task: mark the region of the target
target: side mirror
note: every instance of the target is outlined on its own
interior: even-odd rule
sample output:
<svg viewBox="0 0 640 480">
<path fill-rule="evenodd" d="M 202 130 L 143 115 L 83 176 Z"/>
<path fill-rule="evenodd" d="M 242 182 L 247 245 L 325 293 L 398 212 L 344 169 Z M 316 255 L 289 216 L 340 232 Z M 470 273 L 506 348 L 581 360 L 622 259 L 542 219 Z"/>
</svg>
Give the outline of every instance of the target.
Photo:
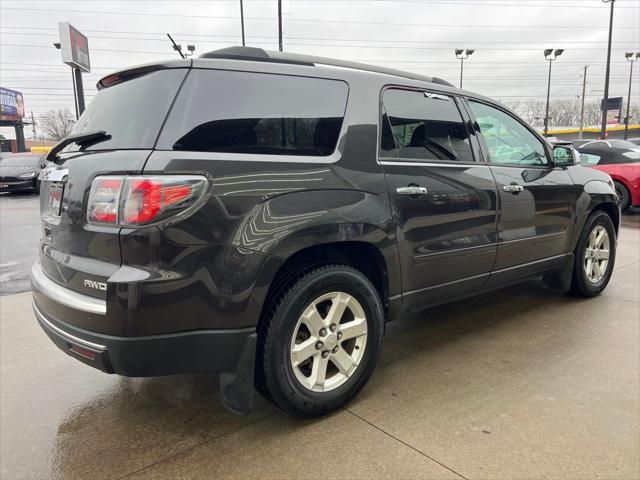
<svg viewBox="0 0 640 480">
<path fill-rule="evenodd" d="M 579 154 L 575 148 L 569 146 L 563 145 L 555 145 L 553 148 L 553 161 L 555 166 L 561 167 L 565 167 L 579 164 Z"/>
</svg>

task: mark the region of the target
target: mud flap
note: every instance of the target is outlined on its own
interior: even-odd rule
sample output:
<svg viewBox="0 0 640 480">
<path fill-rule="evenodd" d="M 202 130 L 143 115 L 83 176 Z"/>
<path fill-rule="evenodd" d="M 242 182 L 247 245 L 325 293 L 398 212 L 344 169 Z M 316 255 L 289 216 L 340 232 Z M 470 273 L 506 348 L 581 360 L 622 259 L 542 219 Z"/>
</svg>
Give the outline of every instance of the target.
<svg viewBox="0 0 640 480">
<path fill-rule="evenodd" d="M 543 283 L 546 288 L 552 292 L 565 293 L 569 291 L 572 282 L 575 257 L 574 253 L 570 253 L 567 257 L 565 264 L 559 272 L 552 274 L 543 276 Z"/>
<path fill-rule="evenodd" d="M 245 415 L 249 414 L 252 408 L 254 391 L 254 380 L 255 358 L 257 339 L 257 334 L 255 333 L 248 336 L 235 368 L 235 371 L 220 374 L 220 395 L 222 404 L 231 411 L 238 414 Z"/>
</svg>

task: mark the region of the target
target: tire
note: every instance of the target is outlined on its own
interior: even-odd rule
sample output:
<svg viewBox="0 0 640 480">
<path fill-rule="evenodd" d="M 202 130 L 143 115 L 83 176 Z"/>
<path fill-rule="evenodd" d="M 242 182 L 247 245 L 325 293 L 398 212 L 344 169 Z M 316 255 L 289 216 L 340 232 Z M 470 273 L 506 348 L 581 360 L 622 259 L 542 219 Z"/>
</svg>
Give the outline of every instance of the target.
<svg viewBox="0 0 640 480">
<path fill-rule="evenodd" d="M 571 287 L 570 292 L 575 295 L 585 297 L 592 297 L 601 293 L 606 287 L 611 277 L 615 262 L 616 248 L 616 233 L 612 220 L 606 212 L 597 210 L 590 215 L 583 229 L 575 251 L 575 260 Z M 594 259 L 592 254 L 594 242 L 603 231 L 606 232 L 606 236 L 602 237 L 598 257 Z M 608 258 L 605 266 L 602 261 L 602 250 L 608 250 Z M 607 242 L 609 248 L 604 248 Z M 591 258 L 591 265 L 587 262 Z M 588 269 L 592 274 L 587 274 Z M 596 269 L 595 263 L 599 264 Z"/>
<path fill-rule="evenodd" d="M 621 212 L 626 211 L 630 206 L 631 201 L 630 197 L 630 193 L 626 186 L 618 181 L 614 181 L 615 189 L 616 193 L 618 196 L 620 202 L 620 206 Z"/>
<path fill-rule="evenodd" d="M 384 317 L 382 305 L 376 289 L 365 275 L 349 266 L 329 265 L 312 269 L 285 286 L 281 295 L 271 303 L 258 329 L 258 343 L 256 361 L 256 388 L 282 409 L 297 416 L 310 417 L 324 415 L 345 405 L 363 388 L 375 368 L 380 352 L 384 327 Z M 343 316 L 332 313 L 339 304 L 345 306 Z M 326 378 L 321 384 L 322 375 L 313 375 L 325 368 Z M 304 351 L 294 360 L 293 349 Z"/>
</svg>

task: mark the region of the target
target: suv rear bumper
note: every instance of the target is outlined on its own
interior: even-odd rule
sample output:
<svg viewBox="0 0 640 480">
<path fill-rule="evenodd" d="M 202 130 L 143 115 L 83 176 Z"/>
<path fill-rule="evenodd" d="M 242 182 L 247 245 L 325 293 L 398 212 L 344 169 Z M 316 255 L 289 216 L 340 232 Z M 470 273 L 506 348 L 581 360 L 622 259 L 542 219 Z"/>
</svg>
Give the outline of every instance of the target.
<svg viewBox="0 0 640 480">
<path fill-rule="evenodd" d="M 98 334 L 78 329 L 46 315 L 33 301 L 33 310 L 40 325 L 55 345 L 69 355 L 84 363 L 107 373 L 113 373 L 133 377 L 141 377 L 200 372 L 234 372 L 245 345 L 250 345 L 256 334 L 254 329 L 202 331 L 186 332 L 140 337 L 116 337 Z"/>
<path fill-rule="evenodd" d="M 106 313 L 106 302 L 72 291 L 50 280 L 37 262 L 32 269 L 33 309 L 38 322 L 48 336 L 61 350 L 80 361 L 105 372 L 137 377 L 203 372 L 234 372 L 246 346 L 255 343 L 255 328 L 215 330 L 201 330 L 132 337 L 114 336 L 88 331 L 66 323 L 63 318 L 56 318 L 47 311 L 46 305 L 56 304 L 56 311 L 73 310 L 100 315 Z"/>
</svg>

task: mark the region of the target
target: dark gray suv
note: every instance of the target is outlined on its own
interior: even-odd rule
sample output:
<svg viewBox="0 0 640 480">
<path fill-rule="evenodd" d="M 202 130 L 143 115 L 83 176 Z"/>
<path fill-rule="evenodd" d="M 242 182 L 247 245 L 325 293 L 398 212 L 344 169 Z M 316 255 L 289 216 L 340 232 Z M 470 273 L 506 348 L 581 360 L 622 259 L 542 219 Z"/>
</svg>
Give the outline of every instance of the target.
<svg viewBox="0 0 640 480">
<path fill-rule="evenodd" d="M 242 47 L 211 52 L 196 59 L 145 65 L 109 75 L 98 82 L 99 91 L 71 135 L 49 153 L 53 164 L 41 173 L 42 242 L 32 275 L 35 316 L 46 333 L 65 353 L 103 371 L 128 376 L 150 376 L 191 372 L 221 372 L 221 400 L 234 411 L 247 412 L 255 387 L 275 404 L 296 415 L 313 416 L 330 412 L 352 399 L 368 380 L 379 356 L 385 323 L 409 312 L 475 295 L 540 275 L 549 288 L 593 297 L 605 288 L 613 270 L 620 213 L 612 180 L 603 173 L 576 165 L 575 151 L 565 145 L 553 148 L 516 115 L 492 100 L 456 88 L 441 79 L 347 62 Z"/>
</svg>

